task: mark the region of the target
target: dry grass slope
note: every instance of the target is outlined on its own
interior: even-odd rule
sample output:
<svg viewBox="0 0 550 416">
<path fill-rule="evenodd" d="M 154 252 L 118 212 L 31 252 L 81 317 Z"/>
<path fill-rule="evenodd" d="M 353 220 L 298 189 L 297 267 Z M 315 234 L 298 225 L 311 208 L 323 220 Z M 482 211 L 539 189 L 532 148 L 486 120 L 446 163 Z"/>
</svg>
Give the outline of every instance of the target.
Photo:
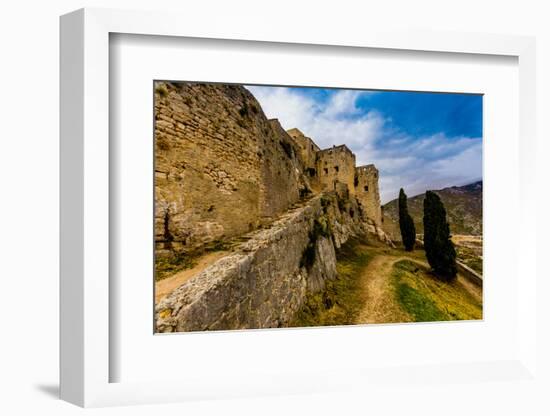
<svg viewBox="0 0 550 416">
<path fill-rule="evenodd" d="M 469 287 L 462 277 L 451 283 L 442 282 L 431 274 L 427 266 L 424 251 L 418 250 L 411 252 L 368 244 L 354 240 L 344 245 L 337 253 L 337 262 L 338 279 L 328 282 L 324 290 L 315 294 L 309 295 L 290 326 L 315 326 L 384 323 L 422 322 L 482 319 L 482 305 L 481 288 Z"/>
<path fill-rule="evenodd" d="M 396 298 L 403 309 L 417 322 L 460 320 L 473 320 L 482 319 L 482 307 L 481 300 L 476 298 L 457 281 L 450 283 L 445 283 L 438 280 L 424 267 L 414 262 L 407 260 L 401 260 L 394 265 L 392 273 L 392 281 Z"/>
</svg>

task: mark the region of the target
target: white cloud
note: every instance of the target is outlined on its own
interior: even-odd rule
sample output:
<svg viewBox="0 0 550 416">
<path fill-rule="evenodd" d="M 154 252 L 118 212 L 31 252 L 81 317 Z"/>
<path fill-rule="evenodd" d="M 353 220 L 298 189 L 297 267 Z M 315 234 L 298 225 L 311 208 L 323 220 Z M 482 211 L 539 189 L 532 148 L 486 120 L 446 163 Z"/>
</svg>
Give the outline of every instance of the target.
<svg viewBox="0 0 550 416">
<path fill-rule="evenodd" d="M 410 197 L 424 192 L 430 189 L 439 189 L 450 186 L 467 184 L 479 180 L 482 176 L 482 144 L 479 138 L 448 138 L 442 134 L 432 136 L 419 139 L 410 138 L 407 145 L 397 147 L 390 146 L 376 149 L 373 155 L 374 162 L 381 172 L 380 188 L 382 201 L 386 202 L 397 197 L 399 189 L 401 186 Z"/>
<path fill-rule="evenodd" d="M 480 138 L 456 137 L 448 137 L 443 133 L 422 137 L 413 137 L 392 127 L 391 120 L 374 110 L 366 112 L 357 107 L 357 99 L 375 93 L 363 91 L 341 90 L 334 92 L 327 101 L 322 103 L 302 94 L 291 88 L 247 86 L 260 103 L 268 118 L 277 118 L 285 129 L 298 128 L 306 135 L 310 137 L 322 148 L 345 144 L 355 153 L 358 165 L 374 163 L 380 171 L 380 181 L 381 199 L 384 203 L 397 197 L 399 188 L 403 187 L 410 197 L 424 192 L 428 189 L 438 189 L 449 186 L 466 184 L 481 178 L 481 142 Z"/>
<path fill-rule="evenodd" d="M 250 86 L 248 88 L 260 103 L 265 113 L 268 118 L 277 118 L 285 129 L 312 124 L 314 121 L 314 115 L 320 111 L 315 101 L 292 92 L 289 88 L 254 87 Z"/>
<path fill-rule="evenodd" d="M 361 95 L 361 91 L 347 90 L 342 90 L 332 95 L 328 104 L 322 113 L 325 117 L 332 118 L 342 115 L 344 116 L 348 116 L 359 113 L 359 110 L 356 106 L 356 102 L 357 98 Z"/>
<path fill-rule="evenodd" d="M 374 111 L 361 115 L 355 103 L 359 97 L 368 92 L 344 90 L 335 92 L 326 103 L 321 105 L 311 98 L 294 92 L 292 88 L 280 87 L 276 88 L 268 87 L 248 86 L 248 88 L 258 100 L 268 118 L 277 118 L 285 129 L 298 128 L 306 135 L 314 139 L 321 148 L 325 148 L 344 143 L 354 151 L 365 147 L 369 147 L 379 134 L 384 124 L 382 116 Z"/>
</svg>

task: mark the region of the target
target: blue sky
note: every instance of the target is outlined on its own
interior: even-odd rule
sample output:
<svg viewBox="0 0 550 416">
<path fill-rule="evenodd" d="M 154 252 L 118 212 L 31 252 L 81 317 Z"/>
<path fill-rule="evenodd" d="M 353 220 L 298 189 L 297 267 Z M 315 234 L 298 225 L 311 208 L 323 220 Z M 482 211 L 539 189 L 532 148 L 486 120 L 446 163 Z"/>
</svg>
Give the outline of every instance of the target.
<svg viewBox="0 0 550 416">
<path fill-rule="evenodd" d="M 410 197 L 431 189 L 466 184 L 481 179 L 482 173 L 482 96 L 464 94 L 356 90 L 253 86 L 246 86 L 259 101 L 268 118 L 278 118 L 285 129 L 296 127 L 313 139 L 322 149 L 333 145 L 346 144 L 356 155 L 358 165 L 374 163 L 380 171 L 381 198 L 383 203 L 396 198 L 402 186 Z"/>
</svg>

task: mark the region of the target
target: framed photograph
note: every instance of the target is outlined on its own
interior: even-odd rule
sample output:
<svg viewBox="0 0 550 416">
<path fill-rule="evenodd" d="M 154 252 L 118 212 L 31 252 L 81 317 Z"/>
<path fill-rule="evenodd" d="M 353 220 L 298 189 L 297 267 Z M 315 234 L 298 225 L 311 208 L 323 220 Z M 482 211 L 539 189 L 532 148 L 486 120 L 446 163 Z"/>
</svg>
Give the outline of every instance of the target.
<svg viewBox="0 0 550 416">
<path fill-rule="evenodd" d="M 235 36 L 228 25 L 206 30 L 198 21 L 181 26 L 179 15 L 86 9 L 61 17 L 61 398 L 82 406 L 129 404 L 382 388 L 392 382 L 405 389 L 413 383 L 535 382 L 536 323 L 534 241 L 530 174 L 534 168 L 534 39 L 501 35 L 364 31 L 360 35 L 344 32 L 327 40 L 321 31 L 280 30 L 267 24 L 264 31 Z M 509 218 L 517 218 L 518 227 L 509 227 Z"/>
<path fill-rule="evenodd" d="M 155 113 L 155 329 L 156 333 L 363 324 L 473 320 L 482 320 L 482 94 L 337 89 L 333 88 L 250 85 L 156 80 L 153 85 Z M 404 189 L 416 196 L 408 199 Z"/>
</svg>

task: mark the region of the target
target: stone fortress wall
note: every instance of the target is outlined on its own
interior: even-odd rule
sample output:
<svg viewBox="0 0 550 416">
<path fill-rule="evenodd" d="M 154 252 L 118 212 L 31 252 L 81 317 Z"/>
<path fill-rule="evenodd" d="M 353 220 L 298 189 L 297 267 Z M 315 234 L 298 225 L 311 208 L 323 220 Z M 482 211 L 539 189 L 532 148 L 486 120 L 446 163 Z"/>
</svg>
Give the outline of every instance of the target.
<svg viewBox="0 0 550 416">
<path fill-rule="evenodd" d="M 204 84 L 157 82 L 155 88 L 155 234 L 157 253 L 176 251 L 188 251 L 214 241 L 246 233 L 272 220 L 298 200 L 307 187 L 302 174 L 302 166 L 294 142 L 278 123 L 268 122 L 258 102 L 245 88 L 239 86 Z"/>
<path fill-rule="evenodd" d="M 373 165 L 355 168 L 355 154 L 344 145 L 323 149 L 296 128 L 285 131 L 276 119 L 268 120 L 256 99 L 241 85 L 157 82 L 155 86 L 155 234 L 157 254 L 169 254 L 175 251 L 191 251 L 213 242 L 241 235 L 271 222 L 301 198 L 312 193 L 335 190 L 337 182 L 347 185 L 350 195 L 356 195 L 365 216 L 379 228 L 381 224 L 380 202 L 378 187 L 378 172 Z"/>
<path fill-rule="evenodd" d="M 344 145 L 322 149 L 297 129 L 285 130 L 276 119 L 268 120 L 253 95 L 242 86 L 212 84 L 157 82 L 155 86 L 155 240 L 157 257 L 192 252 L 214 243 L 233 239 L 231 252 L 182 285 L 160 301 L 155 308 L 156 332 L 275 327 L 288 325 L 308 294 L 323 290 L 326 281 L 337 277 L 335 250 L 353 236 L 373 235 L 389 244 L 393 244 L 379 227 L 381 220 L 377 169 L 372 165 L 356 168 L 354 154 Z"/>
<path fill-rule="evenodd" d="M 156 305 L 156 332 L 200 331 L 225 329 L 274 328 L 288 325 L 303 303 L 307 293 L 315 293 L 323 289 L 326 281 L 335 279 L 337 275 L 335 250 L 352 236 L 364 233 L 363 224 L 358 215 L 353 215 L 354 200 L 345 203 L 334 191 L 311 198 L 302 206 L 283 214 L 270 228 L 257 230 L 248 235 L 249 239 L 234 252 L 221 259 L 170 294 Z M 310 264 L 303 264 L 303 252 L 308 245 L 314 249 L 313 259 Z M 314 233 L 321 224 L 332 224 L 331 236 Z"/>
<path fill-rule="evenodd" d="M 295 141 L 299 149 L 300 156 L 304 163 L 306 174 L 312 188 L 318 192 L 337 189 L 338 184 L 345 184 L 351 195 L 355 195 L 368 221 L 378 227 L 382 227 L 382 217 L 378 182 L 379 178 L 379 172 L 373 164 L 356 167 L 355 154 L 345 145 L 336 146 L 326 149 L 322 149 L 310 138 L 306 136 L 296 127 L 286 131 Z"/>
<path fill-rule="evenodd" d="M 294 141 L 299 148 L 299 152 L 302 160 L 304 161 L 306 168 L 315 168 L 316 166 L 317 153 L 321 150 L 317 144 L 310 138 L 304 135 L 300 130 L 296 128 L 291 128 L 287 132 Z"/>
<path fill-rule="evenodd" d="M 321 190 L 317 168 L 317 156 L 319 151 L 321 150 L 317 144 L 310 138 L 306 136 L 297 128 L 293 128 L 287 131 L 287 132 L 298 147 L 299 155 L 304 165 L 304 172 L 310 183 L 312 189 L 318 192 Z"/>
</svg>

